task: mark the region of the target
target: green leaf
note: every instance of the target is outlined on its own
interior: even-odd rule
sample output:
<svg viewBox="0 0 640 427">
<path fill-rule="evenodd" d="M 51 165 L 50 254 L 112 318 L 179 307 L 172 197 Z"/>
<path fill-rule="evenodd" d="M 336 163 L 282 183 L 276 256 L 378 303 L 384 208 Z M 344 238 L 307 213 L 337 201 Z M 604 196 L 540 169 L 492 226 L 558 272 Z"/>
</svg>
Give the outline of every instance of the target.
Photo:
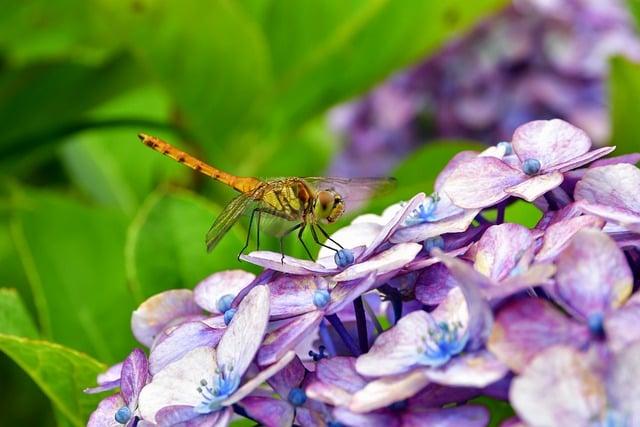
<svg viewBox="0 0 640 427">
<path fill-rule="evenodd" d="M 14 289 L 0 288 L 0 334 L 11 335 L 29 338 L 36 338 L 38 335 L 37 329 L 18 294 Z"/>
<path fill-rule="evenodd" d="M 471 400 L 470 403 L 480 404 L 488 409 L 490 414 L 490 421 L 488 427 L 498 427 L 504 421 L 514 416 L 515 413 L 509 402 L 504 401 L 485 396 L 481 396 Z"/>
<path fill-rule="evenodd" d="M 97 374 L 105 370 L 105 366 L 84 354 L 50 342 L 0 334 L 0 350 L 5 353 L 19 365 L 38 385 L 54 404 L 55 408 L 59 411 L 75 426 L 83 426 L 90 414 L 95 408 L 101 397 L 83 394 L 82 390 L 95 384 Z"/>
<path fill-rule="evenodd" d="M 246 234 L 239 225 L 233 227 L 211 253 L 206 253 L 205 236 L 214 219 L 220 214 L 221 208 L 185 191 L 171 193 L 158 192 L 151 195 L 143 205 L 130 226 L 127 236 L 126 256 L 127 260 L 127 274 L 135 296 L 138 302 L 154 294 L 168 289 L 181 288 L 193 288 L 199 281 L 216 271 L 233 268 L 250 268 L 247 264 L 240 264 L 236 257 L 244 244 Z"/>
<path fill-rule="evenodd" d="M 17 193 L 15 197 L 16 209 L 12 230 L 12 236 L 31 286 L 43 335 L 62 344 L 87 352 L 109 362 L 114 362 L 123 358 L 133 345 L 129 322 L 134 305 L 126 283 L 124 261 L 124 250 L 126 227 L 126 216 L 115 211 L 87 207 L 69 198 L 52 193 L 40 192 Z"/>
<path fill-rule="evenodd" d="M 611 144 L 617 146 L 616 153 L 621 154 L 640 151 L 640 118 L 640 105 L 638 101 L 640 97 L 640 65 L 618 56 L 612 60 L 609 87 L 610 96 L 612 131 Z"/>
<path fill-rule="evenodd" d="M 636 26 L 640 26 L 640 0 L 627 0 L 627 4 L 634 18 L 635 18 Z"/>
<path fill-rule="evenodd" d="M 542 217 L 542 212 L 532 203 L 525 202 L 524 200 L 518 200 L 506 208 L 505 215 L 505 221 L 508 222 L 520 224 L 532 229 L 539 221 Z"/>
</svg>

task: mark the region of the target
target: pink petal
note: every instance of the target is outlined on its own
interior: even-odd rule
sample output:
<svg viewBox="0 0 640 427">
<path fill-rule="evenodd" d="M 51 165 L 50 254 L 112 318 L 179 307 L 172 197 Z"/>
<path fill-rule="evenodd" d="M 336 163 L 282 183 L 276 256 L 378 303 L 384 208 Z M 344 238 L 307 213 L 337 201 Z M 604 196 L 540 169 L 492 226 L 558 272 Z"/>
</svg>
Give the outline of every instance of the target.
<svg viewBox="0 0 640 427">
<path fill-rule="evenodd" d="M 615 150 L 615 147 L 601 147 L 601 148 L 588 152 L 568 161 L 555 165 L 547 170 L 547 172 L 556 171 L 563 173 L 582 166 L 592 162 L 597 159 L 605 156 Z"/>
<path fill-rule="evenodd" d="M 504 190 L 528 179 L 523 173 L 509 166 L 501 160 L 493 157 L 479 157 L 458 166 L 445 182 L 442 188 L 442 192 L 446 193 L 455 205 L 467 209 L 484 208 L 495 204 L 510 196 Z"/>
<path fill-rule="evenodd" d="M 591 147 L 591 140 L 584 131 L 560 119 L 540 120 L 527 123 L 517 128 L 514 133 L 512 141 L 513 151 L 523 163 L 527 159 L 537 159 L 541 164 L 541 169 L 544 170 L 564 162 L 569 161 L 587 152 Z"/>
<path fill-rule="evenodd" d="M 640 195 L 638 189 L 640 186 L 640 169 L 631 164 L 622 164 L 613 165 L 588 169 L 581 181 L 576 184 L 575 195 L 576 200 L 584 200 L 593 204 L 597 204 L 622 209 L 640 215 Z"/>
<path fill-rule="evenodd" d="M 555 259 L 558 254 L 564 250 L 573 236 L 582 229 L 587 228 L 602 228 L 605 222 L 596 216 L 588 215 L 584 215 L 578 217 L 572 218 L 551 224 L 544 232 L 543 242 L 542 246 L 536 256 L 536 261 L 546 261 Z"/>
<path fill-rule="evenodd" d="M 248 396 L 239 403 L 245 410 L 249 416 L 265 426 L 270 427 L 288 427 L 293 425 L 294 413 L 294 409 L 291 404 L 284 400 L 276 399 L 271 397 L 253 396 Z"/>
<path fill-rule="evenodd" d="M 532 202 L 549 191 L 559 186 L 563 180 L 563 175 L 559 172 L 552 172 L 531 177 L 516 185 L 506 188 L 505 192 L 510 195 L 521 198 L 529 202 Z"/>
<path fill-rule="evenodd" d="M 510 400 L 519 417 L 529 426 L 589 426 L 592 420 L 598 419 L 606 405 L 606 396 L 604 387 L 583 354 L 571 347 L 557 346 L 549 349 L 533 359 L 520 376 L 513 380 L 510 392 Z"/>
<path fill-rule="evenodd" d="M 233 367 L 235 375 L 241 375 L 245 372 L 258 350 L 263 339 L 269 319 L 269 288 L 263 284 L 255 287 L 243 298 L 217 347 L 217 357 L 219 366 Z"/>
<path fill-rule="evenodd" d="M 126 404 L 119 393 L 101 400 L 95 411 L 91 415 L 87 423 L 87 427 L 120 427 L 123 425 L 115 421 L 115 415 L 118 410 Z"/>
<path fill-rule="evenodd" d="M 374 271 L 378 275 L 380 275 L 400 269 L 414 259 L 417 254 L 421 251 L 422 246 L 416 243 L 403 243 L 391 247 L 391 248 L 374 256 L 366 261 L 352 265 L 333 277 L 337 282 L 354 280 L 365 277 Z"/>
<path fill-rule="evenodd" d="M 388 376 L 370 382 L 363 388 L 354 394 L 349 405 L 349 410 L 358 413 L 370 412 L 370 411 L 383 408 L 393 403 L 409 398 L 425 387 L 429 382 L 421 370 L 416 370 L 411 372 L 394 376 Z"/>
<path fill-rule="evenodd" d="M 289 350 L 294 348 L 318 327 L 323 317 L 323 312 L 316 310 L 300 316 L 270 332 L 265 339 L 263 344 L 258 353 L 258 365 L 267 365 L 273 363 Z"/>
<path fill-rule="evenodd" d="M 500 281 L 509 275 L 519 262 L 523 254 L 533 245 L 534 241 L 532 233 L 525 227 L 518 224 L 511 224 L 508 223 L 489 227 L 478 242 L 474 264 L 474 268 L 478 271 L 494 280 Z"/>
<path fill-rule="evenodd" d="M 437 427 L 456 427 L 460 426 L 471 427 L 483 427 L 488 425 L 490 417 L 489 413 L 485 407 L 477 405 L 467 405 L 461 406 L 439 409 L 429 408 L 417 408 L 402 416 L 402 427 L 420 427 L 424 426 Z"/>
<path fill-rule="evenodd" d="M 194 290 L 194 300 L 200 307 L 209 312 L 222 314 L 218 307 L 218 302 L 222 296 L 231 295 L 235 298 L 238 293 L 252 282 L 255 278 L 254 274 L 240 270 L 230 270 L 212 274 L 197 285 Z"/>
<path fill-rule="evenodd" d="M 509 303 L 497 313 L 492 334 L 487 345 L 490 351 L 500 360 L 516 372 L 521 372 L 535 356 L 547 348 L 557 344 L 563 344 L 572 345 L 578 348 L 589 340 L 589 334 L 585 326 L 575 322 L 564 315 L 548 302 L 535 298 L 526 298 Z"/>
<path fill-rule="evenodd" d="M 184 289 L 164 291 L 149 298 L 145 301 L 133 312 L 131 322 L 133 334 L 138 341 L 148 347 L 151 346 L 156 335 L 162 331 L 172 320 L 184 316 L 195 315 L 201 313 L 201 308 L 194 302 L 193 291 Z"/>
<path fill-rule="evenodd" d="M 557 258 L 557 267 L 555 292 L 564 306 L 577 315 L 586 319 L 592 314 L 603 314 L 610 309 L 619 307 L 628 298 L 632 291 L 633 277 L 624 255 L 613 240 L 600 230 L 590 229 L 584 229 L 575 235 L 568 246 Z"/>
</svg>

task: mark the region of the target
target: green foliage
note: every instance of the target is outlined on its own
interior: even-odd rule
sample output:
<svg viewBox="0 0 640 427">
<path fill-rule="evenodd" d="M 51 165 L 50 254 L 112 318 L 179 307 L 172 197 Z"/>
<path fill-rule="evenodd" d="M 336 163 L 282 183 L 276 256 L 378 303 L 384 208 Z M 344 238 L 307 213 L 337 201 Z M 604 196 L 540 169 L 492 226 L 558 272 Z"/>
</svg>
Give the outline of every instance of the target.
<svg viewBox="0 0 640 427">
<path fill-rule="evenodd" d="M 640 94 L 640 65 L 623 58 L 614 58 L 611 63 L 610 92 L 612 131 L 611 145 L 617 145 L 616 154 L 622 154 L 640 151 L 640 123 L 638 119 L 640 115 L 640 105 L 638 101 Z"/>
<path fill-rule="evenodd" d="M 34 324 L 15 289 L 0 288 L 0 334 L 11 335 L 28 338 L 35 338 L 39 335 Z"/>
</svg>

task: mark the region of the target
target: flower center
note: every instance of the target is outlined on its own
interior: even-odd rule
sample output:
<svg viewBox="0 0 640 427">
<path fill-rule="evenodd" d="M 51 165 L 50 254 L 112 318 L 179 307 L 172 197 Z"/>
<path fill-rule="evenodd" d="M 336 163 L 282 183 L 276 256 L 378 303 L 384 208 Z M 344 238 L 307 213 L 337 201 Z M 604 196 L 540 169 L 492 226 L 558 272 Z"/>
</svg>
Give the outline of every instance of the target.
<svg viewBox="0 0 640 427">
<path fill-rule="evenodd" d="M 308 353 L 311 358 L 316 362 L 324 358 L 329 357 L 327 356 L 329 355 L 325 354 L 326 348 L 324 345 L 320 345 L 319 348 L 319 352 L 314 352 L 316 351 L 310 350 Z"/>
<path fill-rule="evenodd" d="M 438 248 L 444 251 L 445 243 L 441 236 L 437 236 L 426 239 L 423 243 L 423 247 L 425 251 L 429 254 L 430 254 L 433 249 Z"/>
<path fill-rule="evenodd" d="M 305 393 L 303 389 L 295 387 L 297 388 L 292 388 L 289 393 L 287 398 L 290 404 L 291 403 L 294 407 L 298 407 L 301 406 L 306 402 L 307 398 L 306 394 Z"/>
<path fill-rule="evenodd" d="M 338 267 L 343 268 L 354 263 L 354 259 L 355 260 L 353 251 L 349 249 L 341 249 L 335 253 L 334 258 L 335 263 Z"/>
<path fill-rule="evenodd" d="M 193 409 L 200 414 L 207 414 L 217 410 L 222 407 L 222 402 L 229 397 L 232 393 L 236 391 L 240 383 L 240 377 L 233 372 L 233 366 L 225 367 L 216 370 L 216 375 L 213 381 L 213 385 L 209 385 L 205 379 L 200 380 L 200 387 L 196 388 L 202 396 L 204 400 L 197 406 Z"/>
<path fill-rule="evenodd" d="M 507 156 L 513 154 L 513 148 L 511 143 L 504 141 L 500 142 L 497 145 L 498 148 L 502 148 L 504 151 L 504 155 Z"/>
<path fill-rule="evenodd" d="M 321 309 L 328 305 L 330 301 L 330 295 L 328 291 L 323 289 L 319 289 L 314 292 L 313 297 L 313 303 L 316 307 Z"/>
<path fill-rule="evenodd" d="M 226 294 L 219 299 L 217 303 L 217 307 L 220 312 L 224 313 L 230 309 L 233 301 L 234 300 L 234 296 L 230 294 Z"/>
<path fill-rule="evenodd" d="M 123 424 L 127 423 L 130 419 L 132 414 L 130 408 L 126 406 L 123 406 L 117 410 L 114 417 L 116 422 L 120 423 L 118 424 Z"/>
<path fill-rule="evenodd" d="M 408 216 L 405 221 L 405 226 L 410 226 L 420 224 L 427 222 L 432 222 L 435 220 L 434 213 L 437 207 L 437 205 L 440 199 L 439 195 L 435 192 L 431 195 L 422 203 L 415 209 Z"/>
<path fill-rule="evenodd" d="M 541 164 L 539 160 L 535 159 L 526 159 L 523 163 L 523 172 L 527 175 L 531 176 L 535 175 L 539 172 L 541 168 Z"/>
<path fill-rule="evenodd" d="M 468 335 L 462 332 L 462 325 L 458 322 L 451 324 L 445 322 L 441 322 L 428 331 L 428 336 L 422 336 L 423 345 L 418 347 L 418 352 L 421 353 L 422 357 L 419 363 L 423 365 L 435 367 L 441 366 L 448 362 L 452 357 L 462 352 L 468 340 Z"/>
<path fill-rule="evenodd" d="M 605 334 L 604 325 L 604 317 L 602 313 L 592 313 L 587 317 L 587 322 L 589 330 L 594 337 L 604 338 Z"/>
</svg>

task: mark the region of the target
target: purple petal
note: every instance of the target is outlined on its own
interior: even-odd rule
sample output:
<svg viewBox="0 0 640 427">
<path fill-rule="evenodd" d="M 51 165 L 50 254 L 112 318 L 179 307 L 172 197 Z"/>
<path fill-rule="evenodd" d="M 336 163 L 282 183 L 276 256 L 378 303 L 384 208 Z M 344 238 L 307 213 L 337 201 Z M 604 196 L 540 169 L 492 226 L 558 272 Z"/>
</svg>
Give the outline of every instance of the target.
<svg viewBox="0 0 640 427">
<path fill-rule="evenodd" d="M 585 215 L 573 218 L 551 224 L 545 231 L 542 246 L 536 256 L 536 261 L 547 261 L 555 259 L 558 254 L 564 250 L 573 236 L 582 229 L 587 228 L 602 228 L 604 222 L 598 217 L 590 215 Z"/>
<path fill-rule="evenodd" d="M 295 357 L 286 367 L 269 379 L 268 384 L 284 399 L 286 399 L 289 393 L 292 388 L 300 387 L 305 377 L 305 373 L 306 371 L 304 366 L 298 357 Z"/>
<path fill-rule="evenodd" d="M 163 330 L 171 321 L 180 317 L 201 314 L 201 308 L 194 302 L 192 290 L 183 289 L 166 291 L 155 295 L 149 298 L 145 301 L 133 312 L 131 322 L 132 330 L 135 337 L 140 343 L 151 348 L 155 336 Z"/>
<path fill-rule="evenodd" d="M 633 165 L 637 164 L 640 160 L 640 153 L 633 153 L 629 154 L 626 154 L 612 157 L 595 161 L 590 167 L 591 168 L 601 167 L 606 166 L 618 164 L 627 163 Z"/>
<path fill-rule="evenodd" d="M 509 196 L 505 191 L 506 188 L 511 187 L 527 179 L 526 175 L 508 165 L 499 159 L 491 157 L 479 157 L 463 163 L 456 168 L 443 185 L 442 192 L 446 193 L 455 205 L 467 209 L 477 209 L 491 206 L 505 199 Z"/>
<path fill-rule="evenodd" d="M 423 426 L 442 427 L 456 427 L 460 426 L 471 427 L 483 427 L 488 425 L 490 417 L 488 411 L 485 407 L 477 405 L 467 405 L 461 406 L 439 409 L 419 408 L 403 415 L 402 420 L 403 420 L 402 427 L 419 427 Z"/>
<path fill-rule="evenodd" d="M 228 326 L 217 347 L 217 356 L 220 366 L 233 367 L 235 374 L 242 376 L 254 358 L 263 339 L 269 319 L 269 301 L 270 295 L 269 288 L 263 284 L 255 287 L 242 299 L 234 316 Z"/>
<path fill-rule="evenodd" d="M 589 334 L 586 327 L 568 318 L 549 303 L 543 300 L 535 298 L 526 298 L 509 303 L 497 313 L 491 337 L 487 345 L 490 351 L 515 372 L 521 372 L 535 356 L 547 348 L 557 344 L 565 344 L 574 346 L 578 348 L 588 341 Z"/>
<path fill-rule="evenodd" d="M 509 368 L 490 353 L 485 351 L 467 353 L 452 359 L 449 363 L 440 368 L 429 368 L 424 370 L 425 376 L 432 382 L 443 385 L 459 387 L 471 387 L 482 388 L 494 383 L 501 379 L 509 372 Z"/>
<path fill-rule="evenodd" d="M 563 175 L 559 172 L 552 172 L 540 175 L 529 178 L 524 181 L 513 186 L 509 186 L 504 191 L 509 195 L 521 198 L 529 202 L 532 202 L 549 191 L 561 185 L 563 181 Z"/>
<path fill-rule="evenodd" d="M 364 414 L 356 413 L 342 407 L 337 407 L 333 412 L 336 420 L 345 425 L 352 427 L 401 427 L 399 417 L 397 417 L 392 413 L 387 411 L 381 412 L 375 412 Z"/>
<path fill-rule="evenodd" d="M 348 282 L 340 282 L 332 289 L 330 294 L 331 298 L 331 303 L 325 308 L 325 313 L 330 315 L 338 312 L 343 309 L 351 303 L 358 297 L 372 289 L 376 284 L 376 272 L 373 272 L 363 279 L 358 279 Z"/>
<path fill-rule="evenodd" d="M 601 315 L 610 309 L 619 307 L 628 298 L 632 291 L 633 277 L 624 255 L 613 240 L 600 230 L 586 229 L 577 233 L 563 252 L 558 256 L 555 293 L 566 308 L 586 320 L 592 314 Z"/>
<path fill-rule="evenodd" d="M 413 242 L 420 242 L 432 237 L 434 237 L 449 233 L 460 233 L 466 231 L 480 211 L 479 209 L 462 209 L 459 213 L 434 222 L 428 222 L 412 226 L 402 228 L 396 231 L 390 238 L 390 242 L 394 243 Z"/>
<path fill-rule="evenodd" d="M 640 304 L 634 304 L 629 301 L 624 306 L 612 312 L 604 318 L 604 328 L 608 346 L 616 353 L 635 341 L 640 340 L 640 328 L 637 326 L 640 325 Z"/>
<path fill-rule="evenodd" d="M 575 195 L 576 200 L 584 200 L 593 204 L 598 204 L 626 210 L 632 213 L 640 214 L 640 195 L 638 189 L 640 186 L 640 169 L 630 164 L 620 164 L 616 165 L 594 168 L 588 170 L 582 179 L 576 186 Z"/>
<path fill-rule="evenodd" d="M 316 378 L 319 382 L 336 387 L 351 394 L 355 393 L 366 385 L 366 381 L 356 370 L 356 359 L 349 357 L 341 357 L 339 356 L 328 359 L 322 359 L 318 362 L 316 372 Z"/>
<path fill-rule="evenodd" d="M 100 393 L 104 391 L 111 390 L 120 386 L 120 381 L 122 366 L 122 362 L 111 366 L 104 372 L 97 375 L 97 382 L 98 386 L 84 389 L 83 392 L 89 394 L 93 394 Z"/>
<path fill-rule="evenodd" d="M 226 427 L 229 423 L 233 413 L 229 408 L 225 408 L 206 415 L 202 415 L 195 413 L 192 407 L 176 405 L 170 407 L 164 408 L 157 413 L 156 420 L 159 426 L 168 426 L 193 427 Z"/>
<path fill-rule="evenodd" d="M 461 151 L 452 157 L 445 167 L 441 170 L 437 177 L 434 186 L 435 191 L 440 191 L 446 181 L 452 173 L 456 170 L 458 166 L 475 158 L 478 157 L 478 153 L 474 151 Z"/>
<path fill-rule="evenodd" d="M 225 329 L 221 327 L 217 328 L 213 328 L 202 321 L 195 321 L 185 323 L 172 330 L 163 341 L 156 345 L 151 352 L 149 359 L 149 370 L 154 375 L 169 364 L 175 362 L 195 348 L 204 346 L 215 347 L 224 333 Z"/>
<path fill-rule="evenodd" d="M 383 408 L 393 403 L 409 398 L 425 387 L 429 382 L 421 370 L 416 370 L 411 372 L 394 376 L 384 377 L 370 382 L 363 388 L 354 394 L 348 407 L 350 411 L 358 413 L 370 412 L 370 411 Z"/>
<path fill-rule="evenodd" d="M 616 356 L 608 383 L 609 395 L 611 399 L 611 406 L 620 413 L 625 415 L 629 421 L 634 420 L 640 420 L 640 384 L 637 380 L 640 374 L 640 340 L 628 346 L 619 353 Z"/>
<path fill-rule="evenodd" d="M 481 391 L 476 388 L 454 387 L 445 386 L 431 382 L 419 392 L 409 399 L 408 403 L 411 411 L 415 410 L 415 408 L 439 408 L 446 404 L 453 403 L 465 402 L 481 394 Z"/>
<path fill-rule="evenodd" d="M 103 399 L 91 415 L 87 423 L 87 427 L 120 427 L 123 425 L 115 421 L 115 414 L 121 407 L 125 406 L 125 402 L 119 393 Z"/>
<path fill-rule="evenodd" d="M 419 193 L 410 200 L 398 210 L 388 223 L 383 226 L 383 227 L 372 242 L 366 249 L 360 258 L 365 259 L 374 253 L 377 248 L 384 242 L 386 242 L 395 231 L 402 226 L 405 220 L 425 199 L 425 193 Z"/>
<path fill-rule="evenodd" d="M 439 263 L 425 269 L 418 278 L 415 288 L 415 295 L 417 300 L 427 305 L 438 305 L 445 299 L 450 290 L 456 287 L 457 283 L 444 264 Z"/>
<path fill-rule="evenodd" d="M 194 290 L 194 300 L 200 307 L 209 312 L 223 314 L 219 308 L 218 303 L 223 296 L 230 295 L 234 298 L 239 292 L 250 284 L 255 278 L 254 274 L 240 270 L 230 270 L 212 274 L 197 285 Z"/>
<path fill-rule="evenodd" d="M 535 426 L 588 426 L 602 414 L 606 404 L 605 389 L 582 353 L 570 347 L 556 346 L 547 350 L 531 361 L 521 375 L 513 380 L 510 392 L 510 400 L 519 417 L 528 425 Z"/>
<path fill-rule="evenodd" d="M 526 159 L 535 159 L 539 161 L 543 170 L 573 159 L 587 152 L 591 147 L 591 140 L 584 131 L 560 119 L 540 120 L 527 123 L 517 128 L 514 133 L 512 141 L 513 151 L 523 163 Z"/>
<path fill-rule="evenodd" d="M 150 379 L 149 368 L 149 364 L 146 356 L 142 350 L 136 348 L 131 353 L 123 362 L 121 377 L 121 392 L 127 405 L 132 408 L 136 407 L 139 394 L 141 390 L 147 383 Z"/>
<path fill-rule="evenodd" d="M 263 344 L 258 353 L 258 365 L 267 365 L 273 363 L 279 359 L 288 351 L 296 347 L 307 336 L 318 327 L 323 317 L 323 313 L 317 310 L 300 316 L 296 317 L 291 321 L 281 326 L 269 333 L 265 339 Z"/>
<path fill-rule="evenodd" d="M 601 148 L 588 152 L 568 161 L 555 165 L 547 171 L 556 171 L 564 173 L 571 170 L 582 166 L 592 162 L 595 160 L 605 156 L 615 150 L 615 147 L 601 147 Z"/>
<path fill-rule="evenodd" d="M 625 209 L 590 203 L 585 201 L 579 201 L 576 204 L 582 212 L 589 214 L 594 215 L 612 223 L 617 224 L 625 229 L 640 233 L 640 214 L 635 213 Z M 608 229 L 611 224 L 607 224 L 607 229 Z"/>
<path fill-rule="evenodd" d="M 493 279 L 499 281 L 505 278 L 509 275 L 519 262 L 522 255 L 533 245 L 534 241 L 532 233 L 525 227 L 518 224 L 510 224 L 508 223 L 489 227 L 478 242 L 477 247 L 474 265 L 476 270 Z"/>
<path fill-rule="evenodd" d="M 328 268 L 316 262 L 294 258 L 286 255 L 282 259 L 282 254 L 269 251 L 254 251 L 247 255 L 241 255 L 240 259 L 247 262 L 263 267 L 263 268 L 285 273 L 298 275 L 319 274 L 331 274 L 340 270 Z"/>
<path fill-rule="evenodd" d="M 287 276 L 280 277 L 269 284 L 270 294 L 270 314 L 272 319 L 283 319 L 317 310 L 317 308 L 314 304 L 313 299 L 314 292 L 319 289 L 329 290 L 329 282 L 322 277 L 306 275 L 302 276 Z"/>
<path fill-rule="evenodd" d="M 417 254 L 421 251 L 422 246 L 416 243 L 404 243 L 393 246 L 385 251 L 378 254 L 366 261 L 355 264 L 349 267 L 340 273 L 334 276 L 333 279 L 339 282 L 344 281 L 348 281 L 363 278 L 374 272 L 378 275 L 380 275 L 400 269 L 414 259 Z"/>
<path fill-rule="evenodd" d="M 499 286 L 495 286 L 490 290 L 484 293 L 485 298 L 492 300 L 508 297 L 520 291 L 527 290 L 539 285 L 545 285 L 549 283 L 556 271 L 556 267 L 552 264 L 544 263 L 539 263 L 532 266 L 523 273 L 512 276 L 500 282 Z"/>
<path fill-rule="evenodd" d="M 294 413 L 294 408 L 286 401 L 270 397 L 254 396 L 248 396 L 239 403 L 245 410 L 249 416 L 265 426 L 270 427 L 288 427 L 293 425 Z"/>
</svg>

